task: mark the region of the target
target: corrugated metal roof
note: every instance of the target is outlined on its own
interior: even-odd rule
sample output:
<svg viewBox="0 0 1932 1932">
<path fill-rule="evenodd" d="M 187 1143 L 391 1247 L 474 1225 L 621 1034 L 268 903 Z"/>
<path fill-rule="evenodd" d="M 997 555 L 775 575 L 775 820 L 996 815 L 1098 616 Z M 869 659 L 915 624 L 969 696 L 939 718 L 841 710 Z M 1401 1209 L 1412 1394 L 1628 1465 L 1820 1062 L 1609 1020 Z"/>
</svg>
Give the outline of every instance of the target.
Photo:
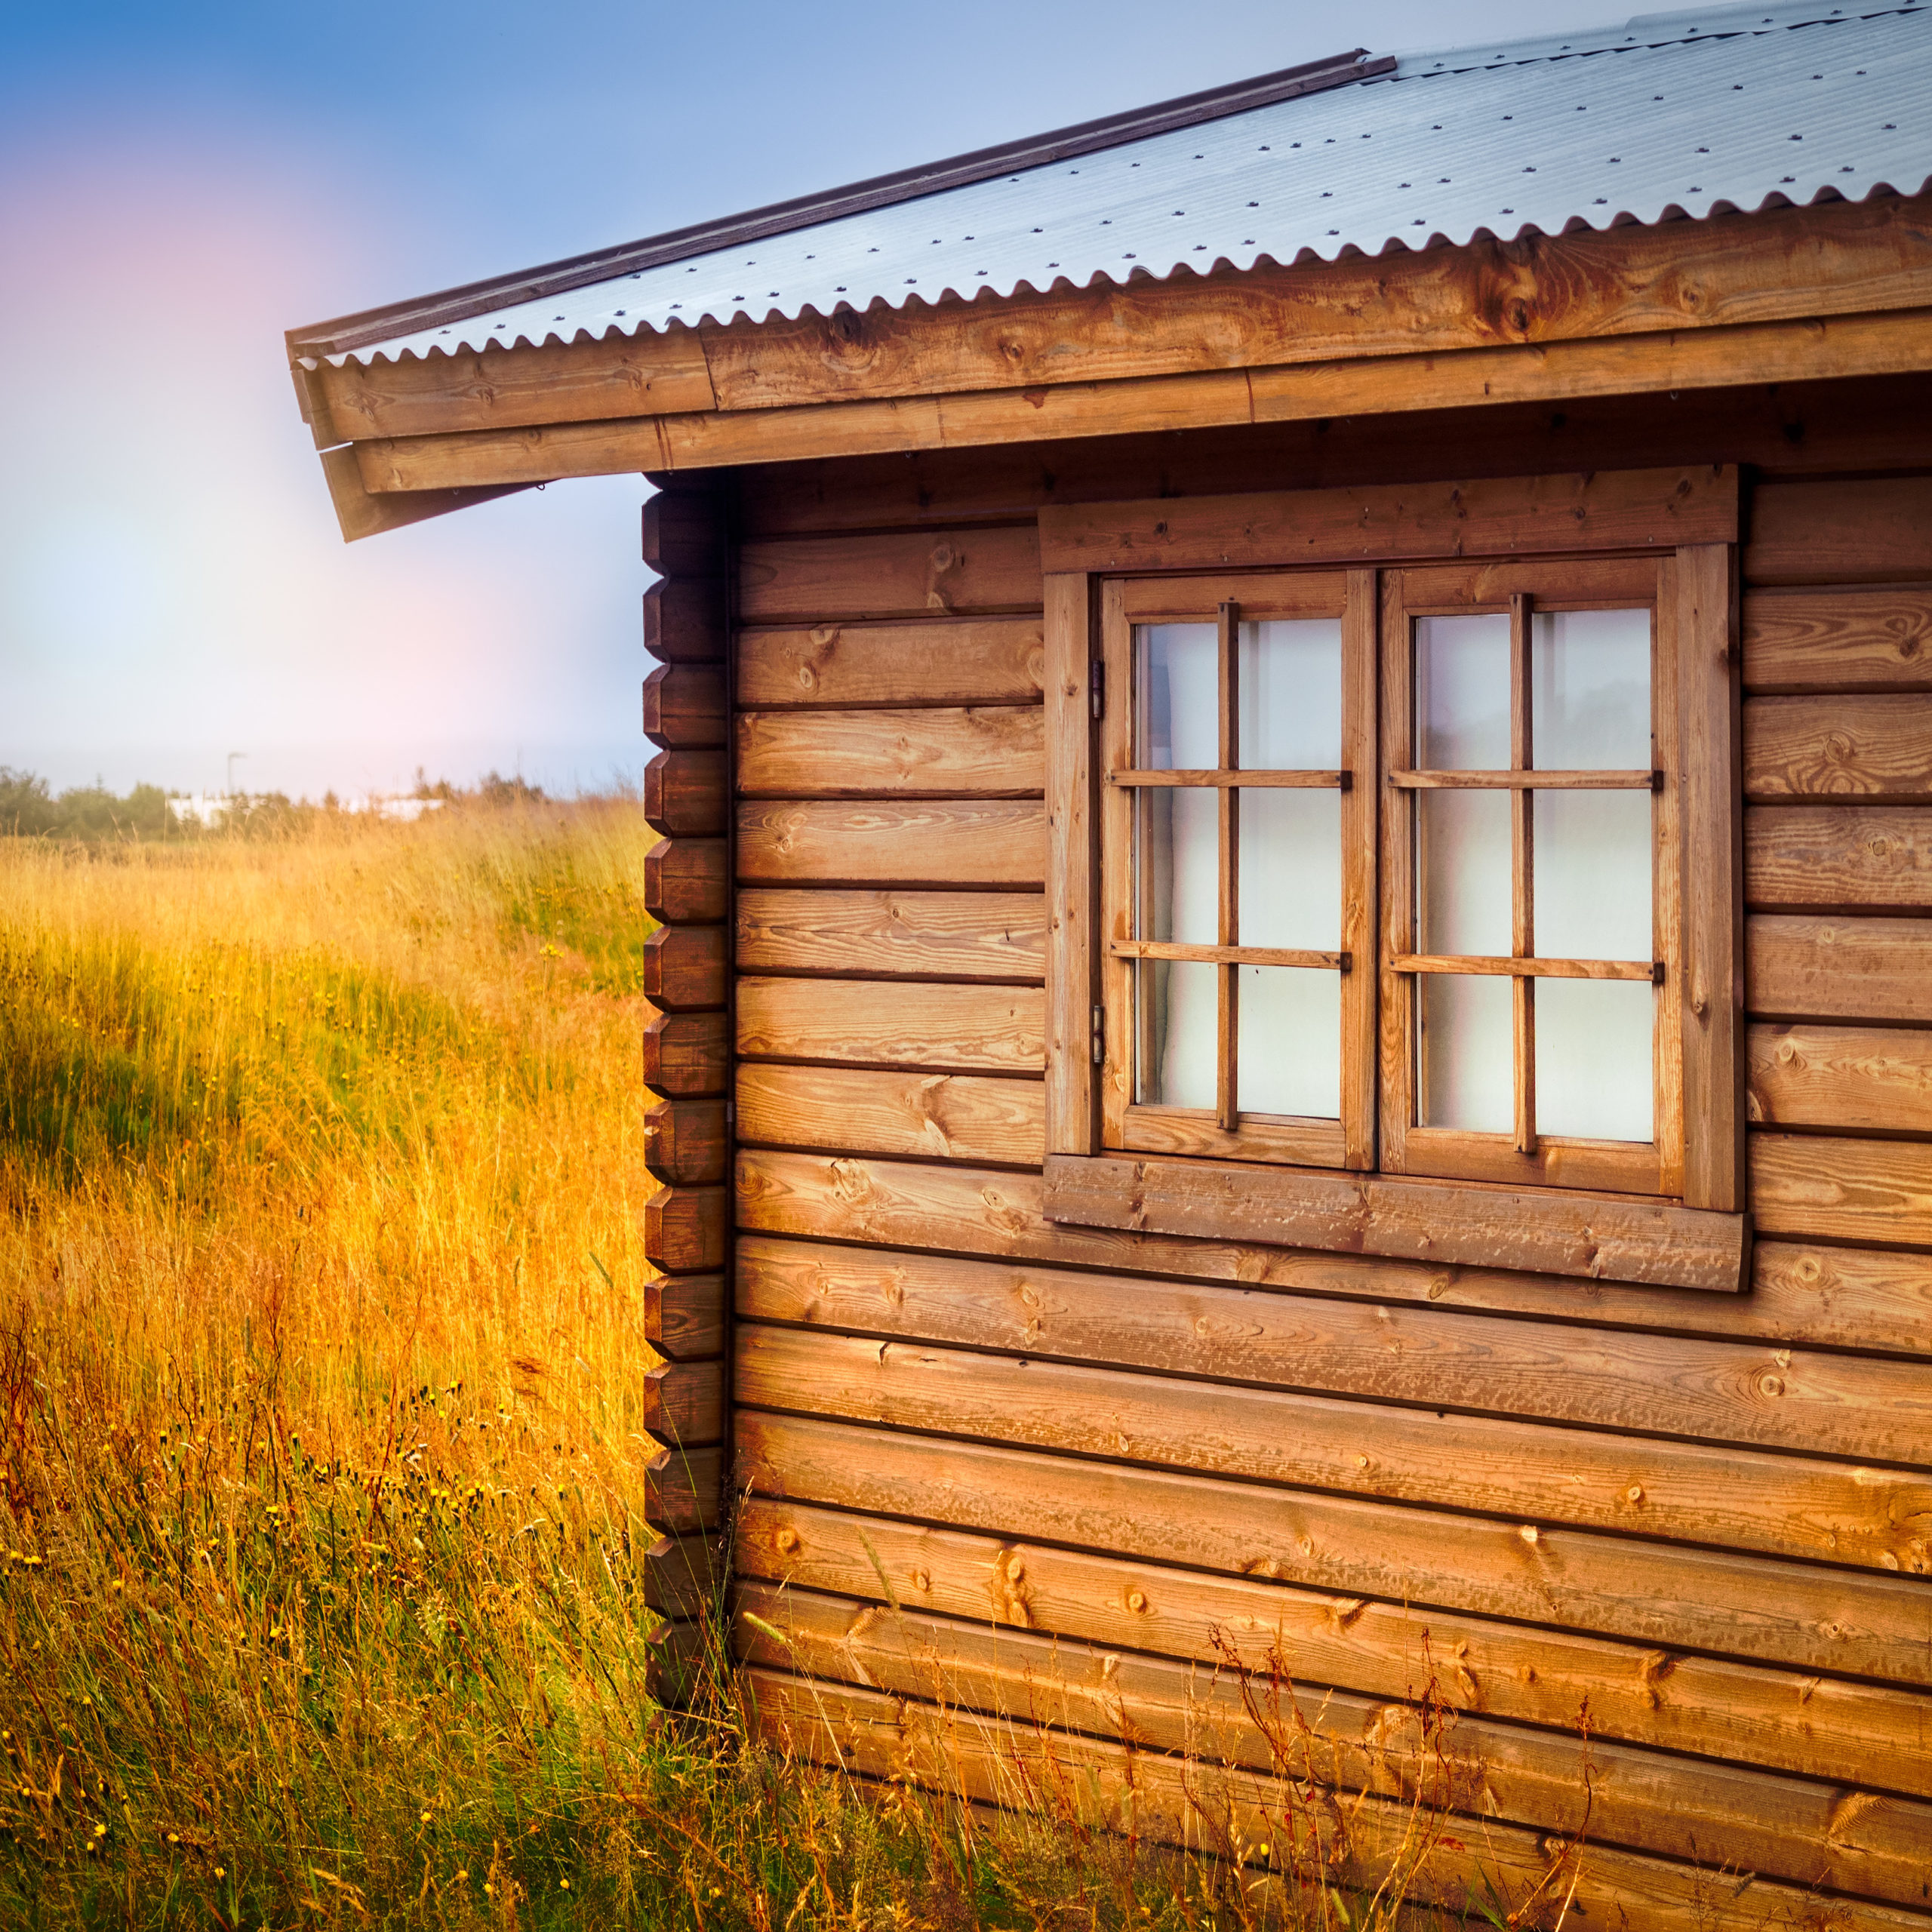
<svg viewBox="0 0 1932 1932">
<path fill-rule="evenodd" d="M 598 339 L 745 316 L 755 321 L 1028 290 L 1308 260 L 1639 221 L 1924 189 L 1932 179 L 1932 5 L 1873 10 L 1774 3 L 1638 18 L 1623 29 L 1403 57 L 1387 75 L 1228 114 L 1223 118 L 658 265 L 329 356 L 366 362 L 461 349 Z"/>
</svg>

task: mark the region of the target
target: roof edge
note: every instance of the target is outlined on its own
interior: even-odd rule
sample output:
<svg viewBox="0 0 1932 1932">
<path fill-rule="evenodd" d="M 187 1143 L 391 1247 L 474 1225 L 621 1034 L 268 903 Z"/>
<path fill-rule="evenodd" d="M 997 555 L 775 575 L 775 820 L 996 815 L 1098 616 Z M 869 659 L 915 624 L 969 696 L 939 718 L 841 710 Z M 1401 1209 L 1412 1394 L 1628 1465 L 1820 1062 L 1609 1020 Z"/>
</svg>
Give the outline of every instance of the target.
<svg viewBox="0 0 1932 1932">
<path fill-rule="evenodd" d="M 535 300 L 717 248 L 742 244 L 815 223 L 907 202 L 1005 174 L 1101 149 L 1393 72 L 1397 60 L 1358 49 L 1142 107 L 572 257 L 286 331 L 291 357 L 334 355 L 476 314 L 494 306 Z"/>
</svg>

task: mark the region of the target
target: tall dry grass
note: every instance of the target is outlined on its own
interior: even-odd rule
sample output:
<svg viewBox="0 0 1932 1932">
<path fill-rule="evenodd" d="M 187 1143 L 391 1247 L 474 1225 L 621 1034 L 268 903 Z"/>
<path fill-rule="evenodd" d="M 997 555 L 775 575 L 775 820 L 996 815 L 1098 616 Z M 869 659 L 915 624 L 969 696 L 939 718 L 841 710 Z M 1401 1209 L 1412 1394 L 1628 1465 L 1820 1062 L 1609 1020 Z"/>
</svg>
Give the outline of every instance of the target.
<svg viewBox="0 0 1932 1932">
<path fill-rule="evenodd" d="M 995 1819 L 944 1795 L 868 1792 L 758 1743 L 729 1673 L 715 1673 L 693 1715 L 658 1723 L 646 1692 L 638 1386 L 646 1367 L 638 1211 L 647 1195 L 637 1079 L 645 825 L 633 801 L 450 814 L 406 828 L 323 820 L 297 842 L 71 848 L 0 839 L 0 1924 L 11 1925 L 829 1927 L 1309 1924 L 1364 1932 L 1394 1922 L 1401 1884 L 1350 1905 L 1316 1868 L 1288 1879 L 1207 1858 L 1161 1860 L 1073 1817 Z"/>
</svg>

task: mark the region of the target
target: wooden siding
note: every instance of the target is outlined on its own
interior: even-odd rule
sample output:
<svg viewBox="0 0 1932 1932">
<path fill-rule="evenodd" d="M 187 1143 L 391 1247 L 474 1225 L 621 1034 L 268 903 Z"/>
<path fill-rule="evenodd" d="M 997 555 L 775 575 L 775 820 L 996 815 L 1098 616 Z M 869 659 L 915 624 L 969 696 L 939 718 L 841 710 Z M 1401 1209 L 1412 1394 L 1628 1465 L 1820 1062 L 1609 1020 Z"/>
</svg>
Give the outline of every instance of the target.
<svg viewBox="0 0 1932 1932">
<path fill-rule="evenodd" d="M 1747 501 L 1743 612 L 1747 1194 L 1758 1232 L 1747 1291 L 1730 1296 L 1054 1223 L 1041 1214 L 1049 1041 L 1073 1027 L 1047 989 L 1049 839 L 1063 839 L 1046 761 L 1078 705 L 1051 710 L 1035 510 L 1072 497 L 1026 453 L 789 466 L 741 478 L 737 746 L 732 1391 L 745 1657 L 772 1729 L 878 1771 L 981 1778 L 1046 1718 L 1104 1794 L 1133 1772 L 1150 1832 L 1186 1829 L 1180 1792 L 1273 1768 L 1238 1674 L 1286 1669 L 1328 1778 L 1364 1797 L 1370 1844 L 1425 1682 L 1458 1715 L 1441 1802 L 1484 1816 L 1469 1838 L 1498 1869 L 1579 1829 L 1584 1727 L 1594 1787 L 1579 1898 L 1656 1927 L 1731 1924 L 1697 1875 L 1717 1865 L 1752 1872 L 1752 1911 L 1798 1914 L 1816 1886 L 1854 1927 L 1932 1928 L 1932 480 L 1888 477 L 1875 416 L 1847 480 L 1763 481 Z M 1244 470 L 1235 445 L 1205 437 L 1122 444 L 1087 500 L 1305 485 L 1324 476 Z M 1654 461 L 1761 462 L 1761 404 L 1702 400 Z M 1607 412 L 1534 468 L 1614 467 L 1621 430 Z M 1394 434 L 1346 480 L 1401 481 L 1414 448 Z"/>
</svg>

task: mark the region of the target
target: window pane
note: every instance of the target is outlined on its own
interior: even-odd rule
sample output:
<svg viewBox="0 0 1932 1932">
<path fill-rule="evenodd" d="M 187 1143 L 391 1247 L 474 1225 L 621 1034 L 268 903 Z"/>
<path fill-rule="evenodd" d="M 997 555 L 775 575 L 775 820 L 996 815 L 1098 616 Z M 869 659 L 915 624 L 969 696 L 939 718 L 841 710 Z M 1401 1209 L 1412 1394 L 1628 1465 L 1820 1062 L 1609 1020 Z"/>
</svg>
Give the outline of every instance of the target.
<svg viewBox="0 0 1932 1932">
<path fill-rule="evenodd" d="M 1142 961 L 1137 963 L 1137 1017 L 1140 1029 L 1137 1057 L 1136 1100 L 1144 1104 L 1213 1109 L 1217 1104 L 1217 967 L 1200 961 Z"/>
<path fill-rule="evenodd" d="M 1339 973 L 1323 971 L 1244 966 L 1238 971 L 1237 1098 L 1241 1111 L 1339 1118 L 1340 1083 L 1340 994 Z"/>
<path fill-rule="evenodd" d="M 1420 977 L 1417 1004 L 1420 1040 L 1418 1111 L 1421 1124 L 1508 1134 L 1515 1128 L 1512 982 L 1508 978 L 1431 974 Z"/>
<path fill-rule="evenodd" d="M 1215 793 L 1204 788 L 1144 788 L 1137 792 L 1135 815 L 1135 937 L 1152 940 L 1211 945 L 1218 943 L 1218 811 Z"/>
<path fill-rule="evenodd" d="M 1510 622 L 1506 613 L 1419 619 L 1416 623 L 1416 679 L 1417 755 L 1420 768 L 1497 770 L 1509 767 Z"/>
<path fill-rule="evenodd" d="M 1651 705 L 1651 614 L 1647 608 L 1532 614 L 1531 631 L 1532 764 L 1542 771 L 1652 768 Z"/>
<path fill-rule="evenodd" d="M 1537 792 L 1533 798 L 1533 928 L 1536 953 L 1546 958 L 1646 961 L 1653 958 L 1652 798 L 1647 792 Z"/>
<path fill-rule="evenodd" d="M 1336 769 L 1341 763 L 1341 629 L 1340 619 L 1243 622 L 1238 631 L 1238 762 L 1244 769 Z"/>
<path fill-rule="evenodd" d="M 1506 792 L 1439 791 L 1417 792 L 1419 948 L 1424 953 L 1507 957 L 1512 950 L 1510 806 Z"/>
<path fill-rule="evenodd" d="M 1535 995 L 1536 1080 L 1535 1110 L 1539 1134 L 1647 1143 L 1654 1138 L 1653 1022 L 1656 995 L 1651 986 L 1641 983 L 1545 980 L 1537 982 Z"/>
<path fill-rule="evenodd" d="M 1238 944 L 1332 951 L 1340 946 L 1341 888 L 1340 795 L 1337 791 L 1243 789 L 1238 796 Z"/>
<path fill-rule="evenodd" d="M 1214 624 L 1190 623 L 1136 627 L 1136 761 L 1142 769 L 1209 769 L 1219 765 L 1217 629 Z"/>
</svg>

